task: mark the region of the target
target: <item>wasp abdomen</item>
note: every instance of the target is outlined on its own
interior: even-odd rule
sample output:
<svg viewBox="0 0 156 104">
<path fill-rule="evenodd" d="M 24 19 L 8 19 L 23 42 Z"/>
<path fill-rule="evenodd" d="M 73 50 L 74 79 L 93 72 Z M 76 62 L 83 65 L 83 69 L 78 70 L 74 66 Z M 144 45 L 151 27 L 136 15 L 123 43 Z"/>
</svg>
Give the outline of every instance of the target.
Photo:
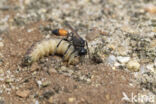
<svg viewBox="0 0 156 104">
<path fill-rule="evenodd" d="M 68 35 L 68 31 L 67 31 L 63 29 L 56 29 L 51 32 L 54 34 L 60 36 L 67 36 Z"/>
</svg>

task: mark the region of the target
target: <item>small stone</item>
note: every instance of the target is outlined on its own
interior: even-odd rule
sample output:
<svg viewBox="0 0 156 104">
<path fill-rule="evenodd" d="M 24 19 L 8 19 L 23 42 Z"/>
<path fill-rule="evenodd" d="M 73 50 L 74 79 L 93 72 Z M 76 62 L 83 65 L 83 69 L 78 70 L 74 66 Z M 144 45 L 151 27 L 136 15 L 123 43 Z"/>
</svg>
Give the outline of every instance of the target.
<svg viewBox="0 0 156 104">
<path fill-rule="evenodd" d="M 36 99 L 35 104 L 39 104 L 39 101 L 37 100 Z"/>
<path fill-rule="evenodd" d="M 36 82 L 39 87 L 43 86 L 42 85 L 42 82 L 40 80 Z"/>
<path fill-rule="evenodd" d="M 107 100 L 110 100 L 110 95 L 108 94 L 105 96 Z"/>
<path fill-rule="evenodd" d="M 29 33 L 33 31 L 35 29 L 28 29 L 27 32 Z"/>
<path fill-rule="evenodd" d="M 150 47 L 152 48 L 156 48 L 156 39 L 152 40 L 150 43 Z"/>
<path fill-rule="evenodd" d="M 124 64 L 128 62 L 130 59 L 130 57 L 126 57 L 118 56 L 117 59 L 120 63 Z"/>
<path fill-rule="evenodd" d="M 79 57 L 76 57 L 72 60 L 71 65 L 76 65 L 80 62 Z"/>
<path fill-rule="evenodd" d="M 112 67 L 113 70 L 116 70 L 116 67 Z"/>
<path fill-rule="evenodd" d="M 0 42 L 0 48 L 4 47 L 4 46 L 3 42 Z"/>
<path fill-rule="evenodd" d="M 149 70 L 154 71 L 154 64 L 149 64 L 145 67 Z"/>
<path fill-rule="evenodd" d="M 44 81 L 46 82 L 42 82 L 42 87 L 46 87 L 51 84 L 50 83 L 49 81 L 48 81 Z"/>
<path fill-rule="evenodd" d="M 47 71 L 51 74 L 56 73 L 58 72 L 54 69 L 56 68 L 51 68 Z"/>
<path fill-rule="evenodd" d="M 149 12 L 147 13 L 155 14 L 156 12 L 156 6 L 152 5 L 148 5 L 145 9 L 145 11 Z"/>
<path fill-rule="evenodd" d="M 31 0 L 24 0 L 24 4 L 28 5 L 29 4 L 31 3 Z"/>
<path fill-rule="evenodd" d="M 129 70 L 134 72 L 138 72 L 140 68 L 140 64 L 136 61 L 138 60 L 131 60 L 126 64 L 128 65 L 126 65 Z"/>
<path fill-rule="evenodd" d="M 128 25 L 129 26 L 125 25 L 122 27 L 121 26 L 122 31 L 124 31 L 128 33 L 135 34 L 139 33 L 138 32 L 137 30 L 133 28 Z"/>
<path fill-rule="evenodd" d="M 40 13 L 45 13 L 47 10 L 43 8 L 42 8 L 40 9 L 39 10 Z"/>
<path fill-rule="evenodd" d="M 114 55 L 110 55 L 107 60 L 110 65 L 111 63 L 111 65 L 115 63 L 116 61 L 116 57 Z"/>
<path fill-rule="evenodd" d="M 119 67 L 121 64 L 117 62 L 115 62 L 114 65 L 115 67 Z"/>
<path fill-rule="evenodd" d="M 25 90 L 21 91 L 23 90 L 18 90 L 16 93 L 17 96 L 24 98 L 28 97 L 30 93 L 30 90 Z"/>
<path fill-rule="evenodd" d="M 154 27 L 152 31 L 155 32 L 156 32 L 156 27 Z"/>
<path fill-rule="evenodd" d="M 48 100 L 49 103 L 52 104 L 53 102 L 53 97 L 51 96 Z"/>
<path fill-rule="evenodd" d="M 156 18 L 153 18 L 152 17 L 151 22 L 155 22 L 156 24 Z"/>
<path fill-rule="evenodd" d="M 156 68 L 156 57 L 154 61 L 154 65 Z"/>
<path fill-rule="evenodd" d="M 141 65 L 140 67 L 140 71 L 141 73 L 145 73 L 146 69 L 145 65 Z"/>
<path fill-rule="evenodd" d="M 67 69 L 67 67 L 63 66 L 59 69 L 62 71 L 66 71 Z"/>
<path fill-rule="evenodd" d="M 87 33 L 86 38 L 87 40 L 91 41 L 95 39 L 100 35 L 100 31 L 95 28 L 94 28 L 89 32 Z"/>
<path fill-rule="evenodd" d="M 77 99 L 73 97 L 69 97 L 71 98 L 68 98 L 68 101 L 71 103 L 75 101 Z"/>
<path fill-rule="evenodd" d="M 14 79 L 10 78 L 8 78 L 4 81 L 7 83 L 11 83 L 14 82 Z"/>
<path fill-rule="evenodd" d="M 0 74 L 3 74 L 4 73 L 3 69 L 0 69 Z"/>
<path fill-rule="evenodd" d="M 39 69 L 38 64 L 36 62 L 32 64 L 31 68 L 30 68 L 32 72 L 33 72 Z"/>
<path fill-rule="evenodd" d="M 117 49 L 117 50 L 120 56 L 126 56 L 128 52 L 128 48 L 127 50 L 126 48 L 122 46 L 118 48 Z"/>
<path fill-rule="evenodd" d="M 117 47 L 113 44 L 109 44 L 108 47 L 110 50 L 115 50 L 116 48 Z"/>
</svg>

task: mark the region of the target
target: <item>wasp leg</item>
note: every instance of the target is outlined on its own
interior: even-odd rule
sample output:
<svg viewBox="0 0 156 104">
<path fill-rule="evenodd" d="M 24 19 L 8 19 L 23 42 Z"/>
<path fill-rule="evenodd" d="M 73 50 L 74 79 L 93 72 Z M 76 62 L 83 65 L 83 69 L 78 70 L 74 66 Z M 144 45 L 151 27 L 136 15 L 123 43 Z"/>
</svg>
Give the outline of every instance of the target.
<svg viewBox="0 0 156 104">
<path fill-rule="evenodd" d="M 67 53 L 72 44 L 69 44 L 67 49 L 66 50 L 63 55 L 63 60 L 65 60 L 65 56 Z"/>
<path fill-rule="evenodd" d="M 51 55 L 54 55 L 55 54 L 57 49 L 61 43 L 64 39 L 61 39 L 59 43 L 57 45 L 55 49 L 53 54 Z"/>
<path fill-rule="evenodd" d="M 57 45 L 55 49 L 53 54 L 51 55 L 54 55 L 55 54 L 57 49 L 63 40 L 67 41 L 71 43 L 72 40 L 68 40 L 68 39 L 70 36 L 71 35 L 67 35 L 67 37 L 62 39 Z M 68 48 L 68 49 L 66 50 L 67 52 L 70 47 L 69 45 Z M 68 33 L 71 34 L 72 34 L 73 37 L 73 33 Z M 67 53 L 66 51 L 65 53 Z"/>
<path fill-rule="evenodd" d="M 88 46 L 88 42 L 86 40 L 85 42 L 87 47 L 89 58 L 90 60 L 91 58 L 90 51 Z"/>
<path fill-rule="evenodd" d="M 76 52 L 75 48 L 74 51 L 70 54 L 68 62 L 69 65 L 75 56 L 74 53 Z"/>
</svg>

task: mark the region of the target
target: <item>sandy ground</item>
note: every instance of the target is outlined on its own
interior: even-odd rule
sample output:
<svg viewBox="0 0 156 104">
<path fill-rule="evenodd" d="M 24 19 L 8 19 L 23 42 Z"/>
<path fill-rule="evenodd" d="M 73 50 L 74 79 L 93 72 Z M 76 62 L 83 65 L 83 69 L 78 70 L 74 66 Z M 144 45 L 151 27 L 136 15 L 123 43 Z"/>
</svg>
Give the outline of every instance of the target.
<svg viewBox="0 0 156 104">
<path fill-rule="evenodd" d="M 140 104 L 154 103 L 156 91 L 156 79 L 155 75 L 156 61 L 156 38 L 155 31 L 156 33 L 155 20 L 154 4 L 156 4 L 155 0 L 140 0 L 136 1 L 124 0 L 126 1 L 118 0 L 115 1 L 111 0 L 96 0 L 81 0 L 77 1 L 61 0 L 63 1 L 55 0 L 2 0 L 0 3 L 0 104 L 129 104 L 133 103 Z M 51 55 L 41 58 L 39 61 L 35 62 L 30 66 L 25 67 L 21 67 L 21 62 L 27 51 L 35 42 L 46 38 L 58 38 L 51 33 L 51 29 L 64 28 L 70 31 L 63 23 L 65 20 L 70 22 L 72 25 L 84 39 L 88 41 L 92 59 L 90 59 L 86 56 L 83 61 L 76 65 L 67 65 L 67 63 L 63 61 L 61 56 Z M 154 97 L 151 101 L 144 101 L 136 100 L 134 103 L 131 99 L 132 94 L 136 95 L 140 94 Z M 122 99 L 125 93 L 130 99 L 129 101 Z M 153 6 L 152 13 L 148 8 Z"/>
</svg>

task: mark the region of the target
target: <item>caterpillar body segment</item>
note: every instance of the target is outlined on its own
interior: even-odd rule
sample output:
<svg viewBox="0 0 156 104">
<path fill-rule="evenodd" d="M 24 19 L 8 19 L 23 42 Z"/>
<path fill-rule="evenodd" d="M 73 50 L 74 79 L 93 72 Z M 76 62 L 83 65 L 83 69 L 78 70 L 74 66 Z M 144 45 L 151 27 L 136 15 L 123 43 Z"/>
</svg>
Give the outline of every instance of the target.
<svg viewBox="0 0 156 104">
<path fill-rule="evenodd" d="M 68 61 L 68 64 L 70 64 L 72 60 L 73 60 L 75 56 L 78 56 L 77 50 L 76 52 L 73 46 L 70 42 L 60 39 L 56 39 L 50 38 L 49 39 L 45 39 L 38 42 L 32 45 L 28 50 L 26 54 L 23 59 L 22 64 L 23 65 L 25 66 L 30 65 L 34 62 L 37 61 L 44 56 L 48 56 L 50 54 L 54 54 L 63 55 L 65 61 Z"/>
</svg>

